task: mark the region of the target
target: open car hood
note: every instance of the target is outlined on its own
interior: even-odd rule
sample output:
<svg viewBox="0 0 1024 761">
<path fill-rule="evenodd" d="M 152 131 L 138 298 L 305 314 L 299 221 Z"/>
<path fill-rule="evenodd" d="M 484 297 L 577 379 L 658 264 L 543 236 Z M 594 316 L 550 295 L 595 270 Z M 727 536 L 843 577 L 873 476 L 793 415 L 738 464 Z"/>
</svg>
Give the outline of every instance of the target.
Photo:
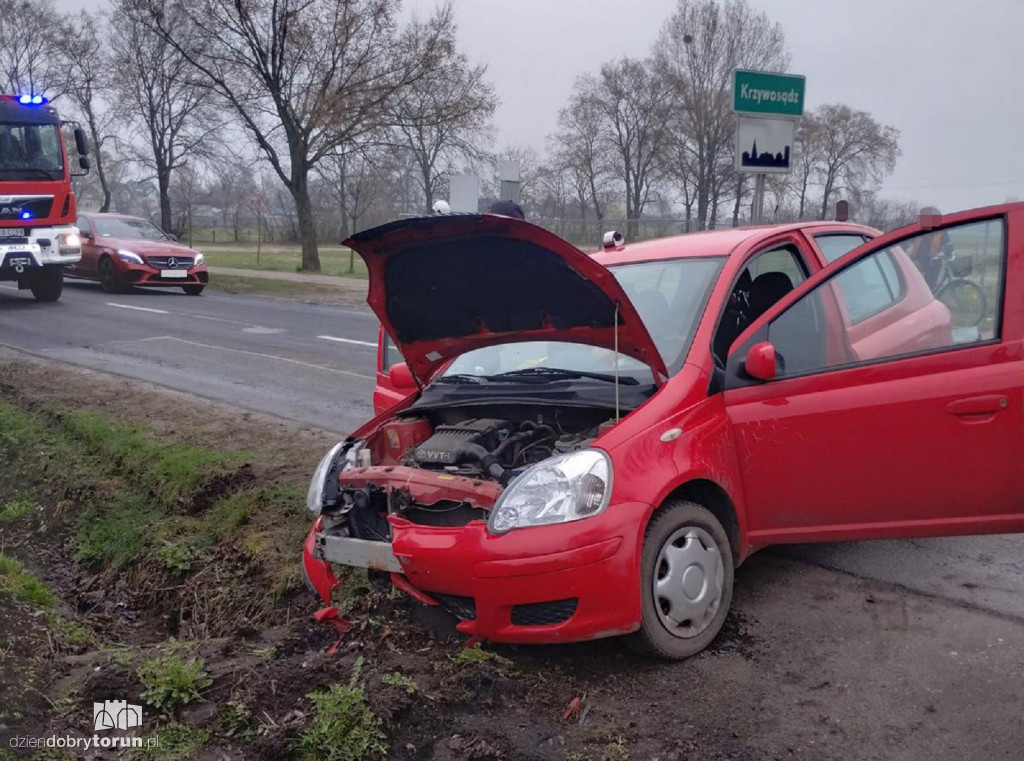
<svg viewBox="0 0 1024 761">
<path fill-rule="evenodd" d="M 401 351 L 414 376 L 422 385 L 449 359 L 475 349 L 497 344 L 539 340 L 572 341 L 614 350 L 616 343 L 615 318 L 618 313 L 618 351 L 650 365 L 657 384 L 667 375 L 666 367 L 638 313 L 610 271 L 574 246 L 542 228 L 514 218 L 477 214 L 404 219 L 358 233 L 343 242 L 361 255 L 369 270 L 368 302 Z"/>
</svg>

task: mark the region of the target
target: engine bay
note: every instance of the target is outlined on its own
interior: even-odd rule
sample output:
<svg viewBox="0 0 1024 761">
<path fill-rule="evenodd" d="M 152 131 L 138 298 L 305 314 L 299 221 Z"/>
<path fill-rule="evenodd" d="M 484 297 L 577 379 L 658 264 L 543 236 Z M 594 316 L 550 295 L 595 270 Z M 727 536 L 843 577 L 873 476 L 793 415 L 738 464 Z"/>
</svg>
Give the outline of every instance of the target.
<svg viewBox="0 0 1024 761">
<path fill-rule="evenodd" d="M 323 512 L 326 529 L 365 540 L 390 541 L 392 529 L 387 517 L 394 515 L 420 525 L 461 526 L 473 520 L 483 520 L 506 486 L 527 468 L 553 456 L 588 447 L 594 439 L 614 424 L 604 408 L 573 408 L 506 404 L 417 411 L 414 407 L 387 422 L 363 441 L 351 443 L 327 481 L 337 478 L 337 489 L 328 488 Z M 342 461 L 349 467 L 342 471 Z"/>
</svg>

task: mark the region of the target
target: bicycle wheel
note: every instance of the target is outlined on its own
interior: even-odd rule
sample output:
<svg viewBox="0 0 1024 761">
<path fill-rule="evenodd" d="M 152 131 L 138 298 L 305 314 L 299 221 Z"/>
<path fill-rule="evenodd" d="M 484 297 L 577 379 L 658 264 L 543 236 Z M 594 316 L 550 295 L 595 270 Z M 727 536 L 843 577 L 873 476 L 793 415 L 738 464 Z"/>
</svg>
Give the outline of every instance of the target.
<svg viewBox="0 0 1024 761">
<path fill-rule="evenodd" d="M 978 285 L 966 279 L 959 278 L 950 280 L 940 288 L 936 296 L 951 312 L 954 328 L 962 328 L 975 327 L 980 324 L 987 311 L 987 302 L 983 291 Z"/>
</svg>

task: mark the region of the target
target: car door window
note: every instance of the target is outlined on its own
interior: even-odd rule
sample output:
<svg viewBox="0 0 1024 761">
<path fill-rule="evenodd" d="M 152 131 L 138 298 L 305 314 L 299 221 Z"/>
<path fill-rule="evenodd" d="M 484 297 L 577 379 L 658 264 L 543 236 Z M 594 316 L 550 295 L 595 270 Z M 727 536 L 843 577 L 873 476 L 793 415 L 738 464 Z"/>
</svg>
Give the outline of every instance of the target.
<svg viewBox="0 0 1024 761">
<path fill-rule="evenodd" d="M 855 324 L 899 302 L 906 294 L 905 282 L 899 273 L 891 252 L 887 251 L 863 260 L 855 265 L 850 267 L 836 277 L 836 285 L 841 293 L 850 322 Z"/>
<path fill-rule="evenodd" d="M 794 245 L 787 244 L 767 249 L 754 255 L 739 276 L 731 294 L 715 335 L 713 346 L 714 355 L 723 364 L 729 346 L 750 324 L 807 278 L 807 270 L 804 261 Z"/>
<path fill-rule="evenodd" d="M 866 242 L 867 238 L 861 235 L 849 234 L 822 234 L 814 236 L 815 242 L 828 263 L 834 262 L 850 251 Z"/>
<path fill-rule="evenodd" d="M 88 219 L 83 217 L 78 219 L 76 224 L 79 228 L 82 235 L 85 236 L 91 235 L 91 228 L 89 224 Z"/>
<path fill-rule="evenodd" d="M 776 348 L 778 377 L 801 375 L 855 364 L 961 347 L 998 339 L 1005 255 L 1004 221 L 995 219 L 921 233 L 857 261 L 810 291 L 769 324 L 766 337 Z"/>
<path fill-rule="evenodd" d="M 386 331 L 383 335 L 383 346 L 382 359 L 383 363 L 382 372 L 388 373 L 393 366 L 405 361 L 400 351 L 390 338 Z"/>
</svg>

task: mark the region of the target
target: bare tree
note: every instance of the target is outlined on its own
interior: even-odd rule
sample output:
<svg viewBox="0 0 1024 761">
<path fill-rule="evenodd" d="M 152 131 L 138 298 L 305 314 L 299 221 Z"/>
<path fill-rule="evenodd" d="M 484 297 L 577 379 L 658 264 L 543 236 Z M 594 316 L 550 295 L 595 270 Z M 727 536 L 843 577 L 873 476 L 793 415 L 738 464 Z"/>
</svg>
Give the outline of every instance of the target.
<svg viewBox="0 0 1024 761">
<path fill-rule="evenodd" d="M 607 190 L 610 179 L 609 155 L 603 136 L 601 111 L 598 100 L 597 79 L 588 75 L 577 80 L 569 103 L 559 113 L 559 129 L 552 138 L 556 160 L 566 166 L 570 173 L 570 180 L 580 207 L 581 217 L 586 219 L 586 208 L 591 205 L 599 223 L 604 219 L 603 198 Z"/>
<path fill-rule="evenodd" d="M 896 128 L 878 123 L 869 113 L 841 104 L 825 104 L 814 111 L 813 118 L 820 133 L 816 145 L 816 152 L 809 155 L 822 188 L 821 219 L 826 218 L 831 197 L 837 190 L 863 190 L 880 183 L 884 176 L 892 171 L 901 152 L 899 145 L 899 132 Z"/>
<path fill-rule="evenodd" d="M 247 199 L 255 182 L 252 170 L 252 161 L 247 161 L 240 156 L 226 150 L 209 162 L 214 198 L 212 203 L 220 209 L 222 225 L 231 230 L 234 243 L 239 241 L 243 218 L 247 209 Z"/>
<path fill-rule="evenodd" d="M 0 90 L 7 93 L 47 93 L 51 100 L 59 96 L 61 76 L 58 51 L 63 43 L 61 18 L 52 0 L 0 0 Z"/>
<path fill-rule="evenodd" d="M 703 226 L 714 222 L 722 193 L 736 182 L 723 181 L 719 171 L 730 166 L 735 123 L 731 105 L 732 72 L 737 68 L 784 71 L 789 63 L 782 26 L 772 22 L 766 14 L 753 11 L 745 0 L 678 0 L 676 11 L 665 24 L 655 48 L 656 65 L 669 81 L 672 93 L 672 137 L 681 143 L 671 151 L 676 166 L 673 170 L 674 176 L 689 172 L 695 174 L 694 191 L 698 222 Z"/>
<path fill-rule="evenodd" d="M 360 222 L 368 210 L 387 194 L 391 171 L 387 146 L 369 143 L 346 153 L 332 154 L 318 169 L 327 185 L 340 217 L 340 236 L 343 238 L 362 229 Z"/>
<path fill-rule="evenodd" d="M 201 155 L 211 155 L 209 138 L 220 125 L 211 123 L 207 92 L 184 56 L 162 36 L 154 32 L 131 13 L 131 0 L 123 0 L 112 16 L 112 27 L 119 41 L 113 56 L 119 112 L 137 128 L 146 147 L 133 155 L 135 159 L 153 172 L 158 186 L 161 228 L 171 233 L 175 226 L 171 201 L 172 174 L 190 160 Z M 189 18 L 176 14 L 172 24 L 183 33 L 189 33 L 192 27 Z"/>
<path fill-rule="evenodd" d="M 452 10 L 445 5 L 427 23 L 414 22 L 401 34 L 395 21 L 400 0 L 130 0 L 141 18 L 184 56 L 232 111 L 253 138 L 291 196 L 296 210 L 304 270 L 319 271 L 316 225 L 309 187 L 310 172 L 329 155 L 382 125 L 394 97 L 429 73 L 440 54 L 452 45 Z M 188 23 L 177 24 L 178 16 Z"/>
<path fill-rule="evenodd" d="M 798 213 L 798 219 L 803 220 L 805 216 L 809 190 L 814 177 L 817 164 L 823 152 L 822 143 L 823 134 L 818 121 L 813 113 L 808 113 L 798 121 L 795 133 L 792 166 L 792 175 L 794 179 L 794 190 L 799 200 Z"/>
<path fill-rule="evenodd" d="M 922 204 L 912 200 L 901 200 L 879 197 L 875 190 L 854 190 L 850 195 L 850 200 L 852 216 L 859 222 L 884 231 L 888 231 L 911 223 L 917 220 Z"/>
<path fill-rule="evenodd" d="M 660 177 L 660 161 L 667 135 L 667 109 L 668 91 L 665 80 L 657 73 L 651 62 L 634 59 L 623 58 L 617 62 L 603 65 L 597 81 L 597 104 L 602 117 L 604 139 L 614 159 L 611 164 L 613 174 L 625 187 L 626 213 L 630 238 L 636 238 L 639 228 L 639 222 L 654 185 Z"/>
<path fill-rule="evenodd" d="M 391 131 L 393 144 L 400 149 L 408 151 L 415 161 L 418 172 L 417 179 L 423 192 L 426 210 L 431 210 L 440 185 L 449 167 L 457 160 L 478 161 L 483 158 L 483 147 L 498 100 L 493 88 L 485 79 L 487 67 L 483 65 L 472 66 L 465 55 L 458 52 L 452 44 L 444 47 L 430 72 L 410 85 L 394 102 L 391 118 L 395 125 Z M 447 33 L 454 35 L 455 28 L 453 23 Z"/>
<path fill-rule="evenodd" d="M 112 144 L 111 127 L 114 117 L 112 109 L 106 108 L 101 100 L 109 93 L 112 83 L 111 71 L 113 67 L 109 46 L 100 40 L 97 28 L 103 21 L 102 17 L 83 11 L 64 20 L 64 42 L 60 50 L 60 88 L 85 123 L 94 149 L 92 159 L 96 170 L 101 197 L 99 212 L 106 212 L 110 209 L 112 197 L 104 148 Z"/>
<path fill-rule="evenodd" d="M 200 196 L 203 192 L 203 176 L 197 168 L 195 162 L 181 165 L 173 175 L 173 181 L 170 192 L 174 202 L 175 215 L 170 232 L 179 237 L 187 237 L 187 243 L 191 248 L 194 238 L 194 212 Z"/>
</svg>

